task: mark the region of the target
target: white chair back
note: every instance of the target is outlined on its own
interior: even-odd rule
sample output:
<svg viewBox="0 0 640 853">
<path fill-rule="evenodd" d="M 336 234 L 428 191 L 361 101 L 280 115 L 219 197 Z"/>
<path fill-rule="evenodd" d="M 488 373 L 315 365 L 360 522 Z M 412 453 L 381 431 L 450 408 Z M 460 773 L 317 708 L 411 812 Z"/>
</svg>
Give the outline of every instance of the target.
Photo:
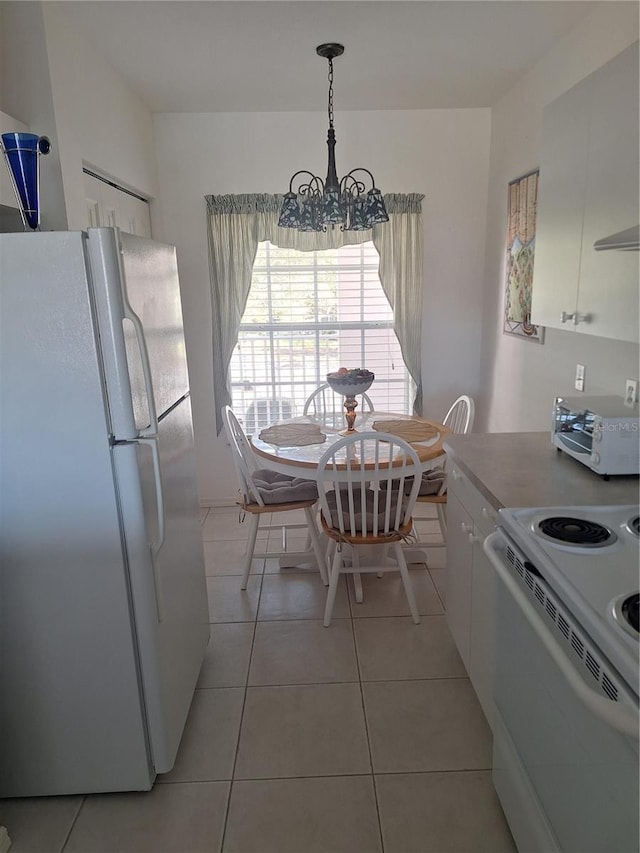
<svg viewBox="0 0 640 853">
<path fill-rule="evenodd" d="M 259 468 L 248 440 L 240 424 L 231 407 L 227 405 L 223 410 L 223 418 L 226 434 L 231 446 L 234 466 L 243 498 L 246 503 L 256 503 L 264 507 L 264 502 L 257 489 L 253 488 L 252 473 Z"/>
<path fill-rule="evenodd" d="M 384 536 L 399 532 L 402 527 L 409 523 L 420 486 L 420 461 L 412 447 L 399 437 L 386 433 L 371 431 L 348 436 L 333 444 L 323 455 L 318 463 L 317 482 L 322 514 L 327 525 L 343 534 L 360 538 Z M 360 464 L 364 458 L 365 465 Z"/>
<path fill-rule="evenodd" d="M 453 433 L 460 434 L 465 434 L 471 431 L 473 425 L 475 413 L 475 405 L 473 399 L 466 395 L 461 395 L 452 405 L 446 415 L 443 422 Z"/>
<path fill-rule="evenodd" d="M 328 383 L 323 383 L 309 396 L 305 402 L 302 414 L 320 417 L 331 415 L 338 417 L 344 415 L 344 397 L 332 390 Z M 357 412 L 367 412 L 374 411 L 373 403 L 367 394 L 363 393 L 355 396 L 359 403 Z"/>
<path fill-rule="evenodd" d="M 257 429 L 265 427 L 277 421 L 292 418 L 297 414 L 294 402 L 288 399 L 276 398 L 259 398 L 250 402 L 246 409 L 246 414 L 244 420 L 249 436 Z"/>
<path fill-rule="evenodd" d="M 290 510 L 303 510 L 306 524 L 263 525 L 261 530 L 268 531 L 279 529 L 282 533 L 283 549 L 279 556 L 292 559 L 295 555 L 288 551 L 286 545 L 286 529 L 307 528 L 312 549 L 306 548 L 304 552 L 297 555 L 305 561 L 310 557 L 317 566 L 324 585 L 328 583 L 324 554 L 318 536 L 314 508 L 316 503 L 315 490 L 313 497 L 284 502 L 266 503 L 253 479 L 254 472 L 262 473 L 247 437 L 231 407 L 225 406 L 223 410 L 223 419 L 226 433 L 232 449 L 233 460 L 241 491 L 243 509 L 251 518 L 245 554 L 241 584 L 241 590 L 247 590 L 253 556 L 274 556 L 270 553 L 255 554 L 256 540 L 261 518 L 269 518 L 272 513 L 283 512 Z"/>
</svg>

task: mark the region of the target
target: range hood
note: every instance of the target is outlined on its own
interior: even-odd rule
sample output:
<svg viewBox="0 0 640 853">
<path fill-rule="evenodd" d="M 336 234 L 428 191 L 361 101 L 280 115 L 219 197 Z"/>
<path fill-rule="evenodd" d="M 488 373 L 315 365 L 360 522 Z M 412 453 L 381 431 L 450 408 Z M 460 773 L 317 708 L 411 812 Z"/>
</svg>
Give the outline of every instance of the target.
<svg viewBox="0 0 640 853">
<path fill-rule="evenodd" d="M 619 250 L 640 250 L 640 226 L 635 226 L 630 228 L 610 235 L 595 242 L 594 249 L 598 251 L 618 249 Z"/>
</svg>

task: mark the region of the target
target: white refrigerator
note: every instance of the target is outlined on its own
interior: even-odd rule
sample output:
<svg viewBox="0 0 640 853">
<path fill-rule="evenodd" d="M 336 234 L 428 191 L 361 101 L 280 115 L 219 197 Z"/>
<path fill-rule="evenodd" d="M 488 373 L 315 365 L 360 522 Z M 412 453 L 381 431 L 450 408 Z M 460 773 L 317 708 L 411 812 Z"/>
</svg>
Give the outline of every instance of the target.
<svg viewBox="0 0 640 853">
<path fill-rule="evenodd" d="M 209 636 L 208 612 L 187 369 L 175 248 L 108 228 L 78 232 L 0 234 L 0 796 L 10 797 L 151 789 L 156 775 L 172 769 Z"/>
</svg>

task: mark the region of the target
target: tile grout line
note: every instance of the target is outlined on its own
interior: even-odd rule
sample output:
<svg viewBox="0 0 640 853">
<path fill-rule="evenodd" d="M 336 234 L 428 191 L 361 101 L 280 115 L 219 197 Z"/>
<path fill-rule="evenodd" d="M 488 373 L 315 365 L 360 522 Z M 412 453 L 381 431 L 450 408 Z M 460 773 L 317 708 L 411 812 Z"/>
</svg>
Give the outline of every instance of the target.
<svg viewBox="0 0 640 853">
<path fill-rule="evenodd" d="M 368 617 L 355 616 L 353 610 L 356 605 L 349 591 L 348 578 L 344 579 L 349 607 L 348 615 L 340 620 L 349 619 L 358 679 L 353 681 L 319 682 L 279 684 L 250 685 L 259 689 L 335 684 L 352 684 L 357 683 L 359 687 L 367 747 L 370 761 L 370 773 L 357 773 L 337 774 L 341 777 L 371 778 L 373 788 L 378 826 L 380 849 L 385 851 L 379 800 L 373 763 L 372 748 L 363 687 L 369 682 L 363 681 L 356 632 L 356 618 L 361 619 Z M 265 592 L 264 581 L 268 556 L 263 563 L 259 593 L 254 618 L 245 622 L 253 621 L 253 630 L 249 657 L 244 686 L 244 694 L 234 760 L 226 806 L 220 851 L 223 851 L 227 834 L 230 805 L 234 785 L 236 781 L 276 781 L 335 777 L 336 774 L 315 774 L 308 776 L 264 777 L 241 780 L 236 779 L 236 772 L 240 741 L 250 679 L 251 662 L 256 648 L 257 622 L 265 623 L 300 622 L 305 623 L 322 622 L 322 618 L 308 618 L 260 619 L 259 615 L 262 596 Z M 380 776 L 409 775 L 421 775 L 425 773 L 486 772 L 489 768 L 465 768 L 461 770 L 408 771 L 404 772 L 379 773 Z M 434 588 L 436 599 L 441 605 L 443 612 L 434 614 L 420 614 L 428 617 L 435 616 L 442 618 L 447 610 L 426 562 L 420 565 L 420 570 L 425 571 Z M 423 678 L 406 679 L 381 679 L 381 681 L 404 682 L 432 680 Z M 463 676 L 440 676 L 437 680 L 461 680 Z M 309 572 L 292 569 L 287 575 L 308 575 Z M 371 618 L 385 618 L 406 619 L 408 614 L 401 614 L 394 617 L 381 617 L 374 614 Z"/>
<path fill-rule="evenodd" d="M 431 570 L 427 562 L 425 565 L 431 581 L 433 585 L 437 596 L 440 602 L 443 609 L 443 615 L 446 615 L 446 606 L 445 602 L 431 573 Z"/>
<path fill-rule="evenodd" d="M 489 773 L 492 771 L 492 766 L 428 769 L 385 770 L 373 773 L 361 772 L 323 773 L 277 776 L 263 776 L 246 778 L 239 778 L 235 780 L 225 779 L 207 779 L 175 780 L 158 783 L 165 787 L 176 785 L 200 785 L 223 784 L 234 781 L 243 782 L 271 782 L 294 781 L 306 779 L 324 779 L 365 778 L 373 776 L 381 777 L 406 776 L 424 776 L 434 774 Z M 150 793 L 148 792 L 116 792 L 121 794 L 132 793 Z"/>
<path fill-rule="evenodd" d="M 71 824 L 67 833 L 60 848 L 60 853 L 64 853 L 64 851 L 69 841 L 74 828 L 77 822 L 78 818 L 86 800 L 87 795 L 82 795 L 78 808 L 71 822 Z"/>
<path fill-rule="evenodd" d="M 435 676 L 419 676 L 408 678 L 386 678 L 361 680 L 360 678 L 349 681 L 343 678 L 331 681 L 316 681 L 302 682 L 298 681 L 279 683 L 255 684 L 248 685 L 248 687 L 263 690 L 281 687 L 314 687 L 331 686 L 353 684 L 405 684 L 417 682 L 421 682 L 444 681 L 448 682 L 459 681 L 469 681 L 469 676 L 455 675 L 450 676 L 442 675 Z M 200 690 L 213 690 L 238 689 L 238 687 L 227 686 L 223 687 L 197 688 Z"/>
<path fill-rule="evenodd" d="M 352 635 L 358 676 L 358 683 L 360 694 L 364 725 L 371 770 L 371 778 L 374 796 L 380 844 L 380 850 L 384 853 L 384 844 L 380 811 L 376 781 L 374 770 L 371 743 L 365 703 L 362 676 L 353 614 L 351 620 Z M 348 582 L 347 584 L 347 594 L 349 595 Z M 349 596 L 350 607 L 351 609 L 351 600 Z"/>
<path fill-rule="evenodd" d="M 220 853 L 224 850 L 226 836 L 230 805 L 235 779 L 235 773 L 238 756 L 243 722 L 247 697 L 249 678 L 255 642 L 258 620 L 258 616 L 262 592 L 264 574 L 265 562 L 263 566 L 263 572 L 259 575 L 260 579 L 260 589 L 256 606 L 255 617 L 253 621 L 253 630 L 251 642 L 251 646 L 245 679 L 243 700 L 240 715 L 236 746 L 226 806 L 225 811 L 220 844 Z"/>
</svg>

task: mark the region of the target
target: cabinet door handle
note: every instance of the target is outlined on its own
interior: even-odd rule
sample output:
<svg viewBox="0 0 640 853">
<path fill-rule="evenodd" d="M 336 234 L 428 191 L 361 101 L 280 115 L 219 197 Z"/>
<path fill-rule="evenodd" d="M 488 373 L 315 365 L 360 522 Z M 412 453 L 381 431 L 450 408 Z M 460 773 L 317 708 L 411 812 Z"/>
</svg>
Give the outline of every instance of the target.
<svg viewBox="0 0 640 853">
<path fill-rule="evenodd" d="M 481 543 L 484 541 L 484 537 L 475 534 L 471 532 L 472 533 L 468 533 L 468 540 L 470 544 Z"/>
<path fill-rule="evenodd" d="M 462 532 L 465 534 L 472 535 L 473 533 L 473 525 L 462 521 L 461 526 Z"/>
<path fill-rule="evenodd" d="M 565 323 L 570 320 L 572 320 L 574 325 L 578 325 L 580 323 L 590 323 L 592 319 L 592 315 L 588 313 L 584 314 L 581 314 L 577 312 L 569 313 L 562 311 L 560 317 L 561 323 Z"/>
<path fill-rule="evenodd" d="M 454 468 L 451 473 L 452 473 L 452 476 L 455 481 L 458 481 L 462 479 L 462 474 Z"/>
</svg>

